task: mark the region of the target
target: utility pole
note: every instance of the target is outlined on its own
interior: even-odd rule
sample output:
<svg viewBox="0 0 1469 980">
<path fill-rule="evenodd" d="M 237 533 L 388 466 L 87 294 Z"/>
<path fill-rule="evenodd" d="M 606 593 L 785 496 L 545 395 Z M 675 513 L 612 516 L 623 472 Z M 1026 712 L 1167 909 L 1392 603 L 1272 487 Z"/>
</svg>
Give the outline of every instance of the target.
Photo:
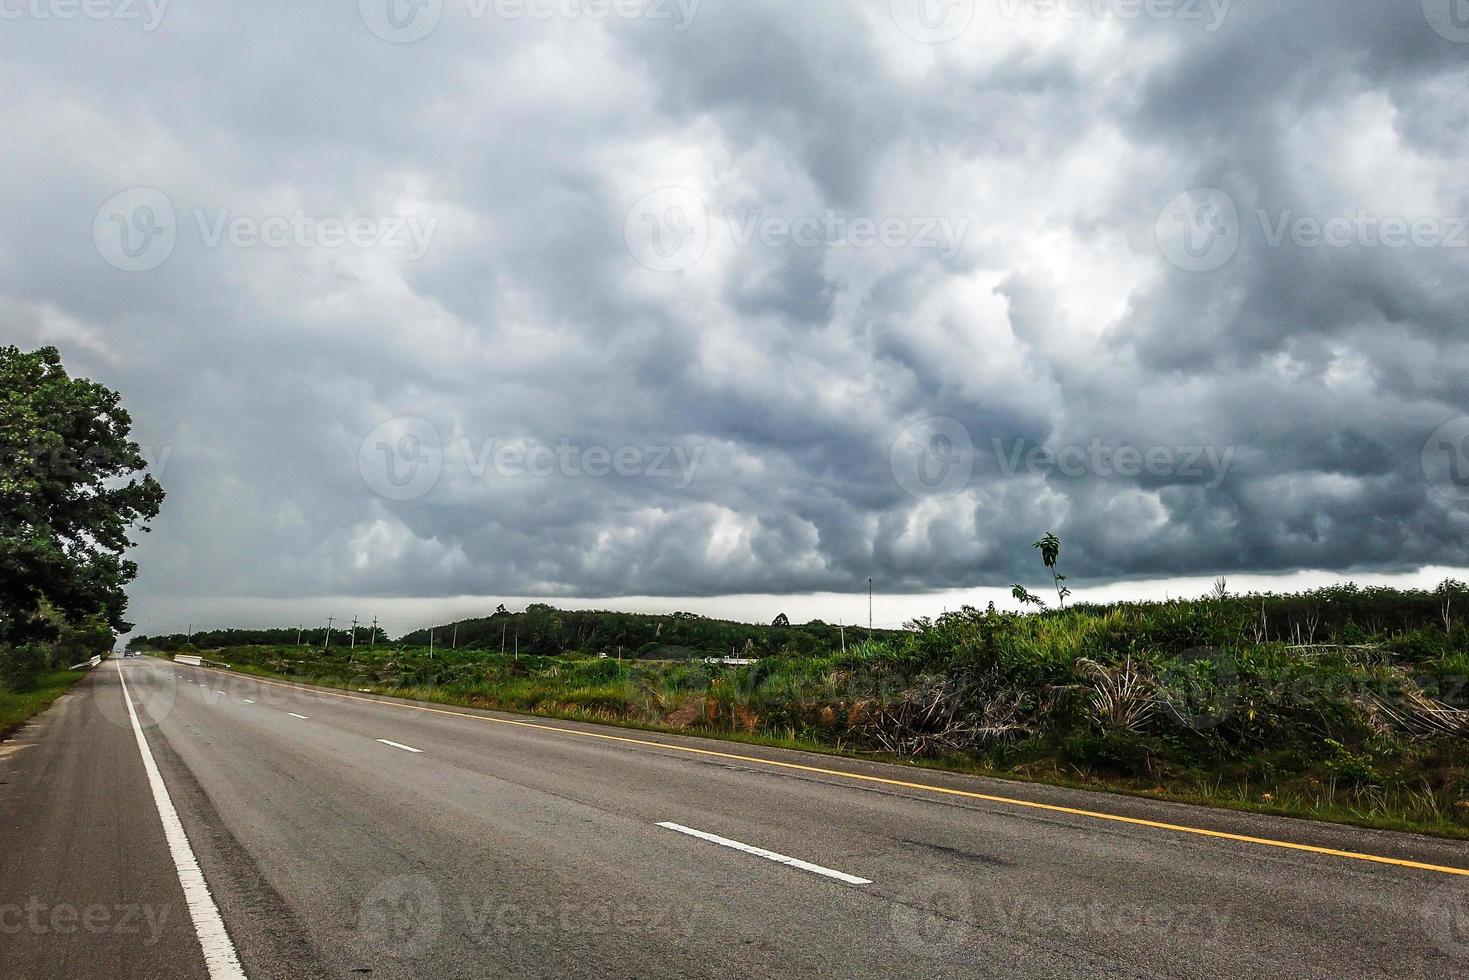
<svg viewBox="0 0 1469 980">
<path fill-rule="evenodd" d="M 841 637 L 841 652 L 844 657 L 846 653 L 844 625 L 839 623 L 839 629 Z"/>
<path fill-rule="evenodd" d="M 375 615 L 372 624 L 372 632 L 370 637 L 369 646 L 370 649 L 376 646 L 375 645 L 376 635 L 378 631 L 378 619 Z"/>
<path fill-rule="evenodd" d="M 502 640 L 501 651 L 502 657 L 506 650 L 506 637 L 508 625 L 502 623 Z"/>
<path fill-rule="evenodd" d="M 451 649 L 457 650 L 457 629 L 458 627 L 456 622 L 453 628 L 453 633 L 451 645 Z"/>
<path fill-rule="evenodd" d="M 434 650 L 434 630 L 435 629 L 431 628 L 430 633 L 430 643 L 429 656 L 431 660 L 433 658 Z"/>
<path fill-rule="evenodd" d="M 324 651 L 329 649 L 332 627 L 334 621 L 334 617 L 329 616 L 327 623 L 326 637 L 324 647 Z"/>
<path fill-rule="evenodd" d="M 358 619 L 355 615 L 352 622 L 352 627 L 351 640 L 349 650 L 355 654 L 355 635 L 358 624 Z"/>
<path fill-rule="evenodd" d="M 298 648 L 302 643 L 302 639 L 303 631 L 304 624 L 298 624 L 298 637 L 297 644 Z"/>
<path fill-rule="evenodd" d="M 869 640 L 872 640 L 873 628 L 873 580 L 870 576 L 869 581 Z"/>
<path fill-rule="evenodd" d="M 514 659 L 518 664 L 518 630 L 514 638 Z"/>
<path fill-rule="evenodd" d="M 187 627 L 187 634 L 186 643 L 192 644 L 192 624 L 190 623 Z"/>
</svg>

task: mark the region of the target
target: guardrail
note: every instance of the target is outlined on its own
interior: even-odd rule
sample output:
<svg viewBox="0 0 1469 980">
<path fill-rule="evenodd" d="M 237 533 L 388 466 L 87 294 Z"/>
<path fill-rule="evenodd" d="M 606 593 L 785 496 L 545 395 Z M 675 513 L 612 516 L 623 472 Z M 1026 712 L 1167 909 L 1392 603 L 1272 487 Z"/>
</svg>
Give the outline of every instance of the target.
<svg viewBox="0 0 1469 980">
<path fill-rule="evenodd" d="M 101 656 L 94 656 L 88 661 L 75 665 L 69 669 L 73 670 L 90 669 L 99 666 L 102 660 Z"/>
<path fill-rule="evenodd" d="M 223 669 L 229 669 L 230 665 L 226 663 L 207 660 L 199 656 L 191 655 L 174 655 L 174 662 L 186 665 Z"/>
</svg>

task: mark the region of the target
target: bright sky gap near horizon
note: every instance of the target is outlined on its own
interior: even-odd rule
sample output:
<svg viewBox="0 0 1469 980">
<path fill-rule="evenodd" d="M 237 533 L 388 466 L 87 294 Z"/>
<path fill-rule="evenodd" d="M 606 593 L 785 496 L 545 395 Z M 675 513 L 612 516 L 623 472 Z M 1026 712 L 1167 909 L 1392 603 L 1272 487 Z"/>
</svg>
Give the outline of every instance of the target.
<svg viewBox="0 0 1469 980">
<path fill-rule="evenodd" d="M 1308 0 L 1278 5 L 1210 0 L 1041 4 L 1038 0 L 676 0 L 591 7 L 559 0 L 215 4 L 103 3 L 67 18 L 64 3 L 29 0 L 0 26 L 6 141 L 0 249 L 0 341 L 60 347 L 69 371 L 117 388 L 169 500 L 140 547 L 130 617 L 142 632 L 380 617 L 394 634 L 521 599 L 768 620 L 776 613 L 866 625 L 869 577 L 881 626 L 1048 581 L 1030 542 L 1055 529 L 1078 599 L 1199 595 L 1222 573 L 1236 589 L 1469 578 L 1469 338 L 1469 22 L 1455 0 Z"/>
</svg>

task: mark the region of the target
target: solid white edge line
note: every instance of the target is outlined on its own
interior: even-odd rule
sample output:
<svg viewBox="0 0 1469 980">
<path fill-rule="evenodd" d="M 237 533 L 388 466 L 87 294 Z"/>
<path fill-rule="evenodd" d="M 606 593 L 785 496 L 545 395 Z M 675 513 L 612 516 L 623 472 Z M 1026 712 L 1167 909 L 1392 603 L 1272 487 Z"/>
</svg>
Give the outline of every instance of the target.
<svg viewBox="0 0 1469 980">
<path fill-rule="evenodd" d="M 764 849 L 670 822 L 661 822 L 657 826 L 709 842 L 840 881 L 850 885 L 864 885 L 874 883 L 870 880 L 854 876 Z"/>
<path fill-rule="evenodd" d="M 385 739 L 377 739 L 378 742 L 404 751 L 416 754 L 423 754 L 422 750 Z"/>
<path fill-rule="evenodd" d="M 245 980 L 246 976 L 168 792 L 134 709 L 120 660 L 117 665 L 124 698 L 155 804 L 160 816 L 169 848 L 211 980 Z"/>
<path fill-rule="evenodd" d="M 310 720 L 307 716 L 302 715 L 292 712 L 288 712 L 288 716 L 302 720 Z"/>
<path fill-rule="evenodd" d="M 253 704 L 256 703 L 255 701 L 248 699 L 242 699 L 243 703 L 249 704 Z"/>
</svg>

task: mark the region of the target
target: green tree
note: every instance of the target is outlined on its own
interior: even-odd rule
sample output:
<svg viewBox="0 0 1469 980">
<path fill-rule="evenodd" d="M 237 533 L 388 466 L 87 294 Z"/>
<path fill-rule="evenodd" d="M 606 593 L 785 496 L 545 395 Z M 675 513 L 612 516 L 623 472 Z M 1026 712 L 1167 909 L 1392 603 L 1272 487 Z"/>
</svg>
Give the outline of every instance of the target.
<svg viewBox="0 0 1469 980">
<path fill-rule="evenodd" d="M 1065 586 L 1066 576 L 1060 574 L 1058 565 L 1062 542 L 1054 532 L 1049 532 L 1039 541 L 1034 543 L 1033 547 L 1041 551 L 1042 556 L 1045 567 L 1052 573 L 1058 597 L 1060 607 L 1064 609 L 1066 599 L 1071 595 L 1071 590 Z"/>
<path fill-rule="evenodd" d="M 24 352 L 12 346 L 0 349 L 0 648 L 58 640 L 64 624 L 82 624 L 95 615 L 111 630 L 127 631 L 125 586 L 136 576 L 136 564 L 123 558 L 133 529 L 146 530 L 146 522 L 156 516 L 164 496 L 163 488 L 149 475 L 138 445 L 130 440 L 131 421 L 116 392 L 89 380 L 68 377 L 55 347 Z"/>
</svg>

